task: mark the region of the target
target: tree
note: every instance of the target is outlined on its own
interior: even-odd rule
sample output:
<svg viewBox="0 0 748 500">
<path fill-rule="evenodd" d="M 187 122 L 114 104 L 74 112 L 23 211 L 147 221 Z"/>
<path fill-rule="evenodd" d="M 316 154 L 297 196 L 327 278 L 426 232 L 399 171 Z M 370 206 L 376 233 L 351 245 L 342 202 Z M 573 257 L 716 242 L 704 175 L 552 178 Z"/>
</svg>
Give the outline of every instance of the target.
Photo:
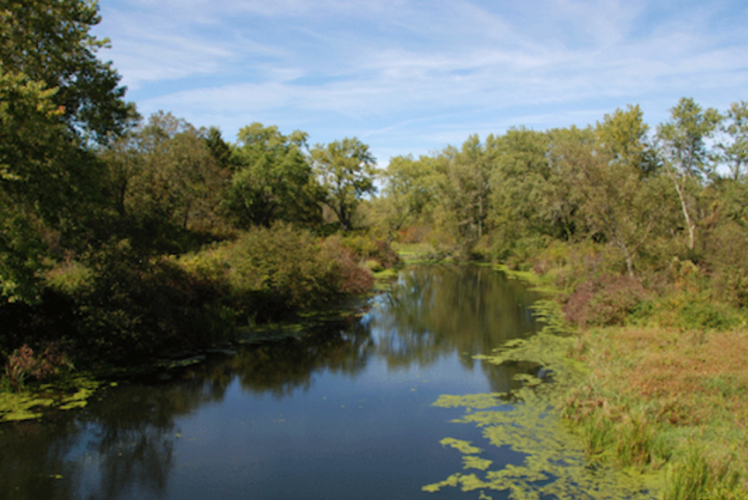
<svg viewBox="0 0 748 500">
<path fill-rule="evenodd" d="M 547 134 L 549 139 L 547 156 L 549 172 L 547 181 L 543 186 L 543 194 L 540 199 L 539 214 L 549 227 L 552 236 L 566 240 L 576 239 L 578 235 L 586 235 L 585 219 L 580 216 L 580 208 L 584 200 L 584 192 L 580 189 L 579 178 L 580 172 L 576 167 L 576 162 L 585 156 L 579 152 L 590 149 L 595 142 L 595 135 L 590 126 L 582 129 L 575 126 L 567 128 L 550 130 Z"/>
<path fill-rule="evenodd" d="M 337 216 L 342 230 L 347 232 L 351 227 L 352 218 L 362 197 L 367 194 L 374 194 L 377 190 L 374 184 L 376 174 L 374 157 L 369 151 L 369 147 L 356 138 L 346 138 L 341 141 L 335 141 L 326 145 L 318 144 L 312 149 L 311 154 L 314 170 L 325 192 L 323 202 L 331 208 Z"/>
<path fill-rule="evenodd" d="M 282 135 L 275 126 L 265 127 L 260 123 L 254 123 L 240 130 L 231 161 L 235 168 L 226 200 L 226 206 L 237 224 L 242 227 L 257 225 L 268 227 L 278 220 L 308 224 L 315 224 L 320 218 L 319 203 L 321 192 L 305 153 L 307 134 L 296 130 L 289 136 Z"/>
<path fill-rule="evenodd" d="M 643 113 L 638 105 L 628 105 L 625 111 L 619 108 L 609 115 L 605 114 L 603 123 L 598 122 L 595 131 L 598 144 L 610 158 L 611 162 L 616 165 L 627 165 L 639 172 L 640 177 L 652 175 L 659 166 L 655 152 L 648 139 L 649 126 L 643 121 Z"/>
<path fill-rule="evenodd" d="M 671 120 L 659 126 L 657 133 L 661 155 L 665 162 L 666 172 L 673 183 L 678 194 L 688 233 L 688 249 L 693 252 L 695 244 L 695 229 L 699 218 L 697 193 L 695 193 L 704 181 L 712 176 L 714 172 L 713 155 L 706 142 L 711 137 L 723 118 L 714 108 L 703 109 L 690 98 L 681 98 L 677 106 L 671 108 Z"/>
<path fill-rule="evenodd" d="M 546 200 L 547 184 L 551 173 L 548 160 L 549 138 L 547 134 L 523 128 L 511 128 L 502 136 L 489 136 L 486 140 L 486 148 L 495 166 L 491 176 L 492 202 L 493 211 L 491 215 L 493 222 L 501 230 L 505 245 L 512 245 L 516 239 L 534 233 L 550 233 L 546 219 L 541 216 L 541 208 Z"/>
<path fill-rule="evenodd" d="M 606 114 L 602 123 L 597 123 L 595 129 L 596 143 L 582 143 L 581 148 L 576 148 L 576 156 L 569 158 L 582 199 L 580 210 L 590 230 L 604 235 L 606 241 L 621 251 L 629 277 L 634 277 L 635 263 L 642 247 L 648 240 L 657 219 L 655 204 L 647 178 L 652 169 L 650 148 L 647 143 L 647 126 L 643 121 L 643 115 L 638 106 L 629 106 L 626 111 L 618 109 L 611 115 Z"/>
<path fill-rule="evenodd" d="M 37 276 L 45 250 L 43 228 L 55 221 L 55 205 L 62 201 L 60 186 L 55 186 L 54 180 L 65 182 L 65 165 L 61 164 L 59 156 L 67 157 L 69 148 L 65 132 L 59 120 L 60 110 L 51 100 L 55 90 L 48 90 L 43 83 L 30 81 L 22 75 L 2 73 L 0 77 L 0 292 L 7 298 L 32 300 L 36 294 Z"/>
<path fill-rule="evenodd" d="M 449 212 L 456 218 L 457 228 L 461 237 L 466 238 L 467 245 L 472 245 L 483 236 L 487 217 L 490 211 L 491 174 L 492 164 L 478 136 L 473 134 L 463 144 L 460 150 L 453 147 L 447 147 L 437 159 L 436 166 L 438 174 L 437 187 L 442 203 Z"/>
<path fill-rule="evenodd" d="M 722 158 L 729 166 L 732 171 L 733 179 L 739 180 L 744 168 L 748 162 L 748 103 L 743 101 L 732 103 L 726 115 L 725 120 L 721 127 L 721 132 L 729 138 L 730 142 L 720 142 L 717 146 L 722 152 Z"/>
<path fill-rule="evenodd" d="M 207 136 L 205 139 L 207 145 L 213 157 L 220 167 L 226 169 L 231 169 L 233 165 L 231 157 L 232 153 L 231 147 L 223 138 L 220 129 L 212 125 L 208 130 Z"/>
<path fill-rule="evenodd" d="M 428 157 L 415 160 L 410 156 L 392 157 L 386 170 L 382 175 L 386 185 L 384 192 L 386 198 L 385 217 L 390 238 L 404 226 L 406 222 L 419 215 L 434 200 L 434 192 L 430 182 L 432 171 L 428 162 Z"/>
<path fill-rule="evenodd" d="M 123 101 L 126 88 L 119 86 L 120 77 L 110 64 L 96 58 L 97 51 L 108 46 L 108 40 L 99 40 L 88 31 L 100 21 L 97 2 L 89 0 L 5 0 L 0 11 L 0 57 L 3 72 L 25 75 L 30 81 L 41 83 L 48 89 L 57 89 L 50 98 L 60 111 L 58 118 L 61 123 L 65 123 L 72 134 L 101 142 L 106 141 L 108 136 L 123 131 L 134 108 Z"/>
<path fill-rule="evenodd" d="M 152 115 L 147 123 L 121 138 L 107 149 L 106 159 L 114 176 L 117 208 L 121 215 L 130 216 L 141 221 L 148 220 L 186 229 L 203 228 L 212 224 L 225 188 L 228 174 L 216 161 L 206 140 L 207 130 L 197 129 L 183 119 L 179 119 L 168 113 L 159 112 Z"/>
<path fill-rule="evenodd" d="M 92 141 L 105 142 L 110 135 L 120 133 L 134 110 L 122 100 L 125 89 L 118 86 L 119 76 L 110 66 L 95 59 L 96 51 L 106 45 L 89 34 L 89 29 L 99 21 L 96 3 L 77 0 L 7 0 L 0 9 L 0 217 L 0 291 L 8 299 L 34 301 L 38 294 L 39 275 L 45 258 L 60 254 L 66 245 L 72 244 L 73 235 L 84 233 L 81 222 L 94 211 L 91 203 L 99 197 L 104 171 L 91 152 Z"/>
</svg>

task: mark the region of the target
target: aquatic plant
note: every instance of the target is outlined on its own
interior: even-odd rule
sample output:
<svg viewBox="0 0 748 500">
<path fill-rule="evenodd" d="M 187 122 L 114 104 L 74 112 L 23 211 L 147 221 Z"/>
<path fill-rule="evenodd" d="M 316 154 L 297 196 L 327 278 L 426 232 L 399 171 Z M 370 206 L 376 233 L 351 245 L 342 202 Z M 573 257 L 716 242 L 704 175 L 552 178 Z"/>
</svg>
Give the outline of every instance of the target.
<svg viewBox="0 0 748 500">
<path fill-rule="evenodd" d="M 57 374 L 64 370 L 69 370 L 73 368 L 73 364 L 59 342 L 47 343 L 39 353 L 35 353 L 33 349 L 25 344 L 13 352 L 8 358 L 4 370 L 5 377 L 13 390 L 19 390 L 24 386 L 24 382 L 29 378 L 41 380 Z"/>
</svg>

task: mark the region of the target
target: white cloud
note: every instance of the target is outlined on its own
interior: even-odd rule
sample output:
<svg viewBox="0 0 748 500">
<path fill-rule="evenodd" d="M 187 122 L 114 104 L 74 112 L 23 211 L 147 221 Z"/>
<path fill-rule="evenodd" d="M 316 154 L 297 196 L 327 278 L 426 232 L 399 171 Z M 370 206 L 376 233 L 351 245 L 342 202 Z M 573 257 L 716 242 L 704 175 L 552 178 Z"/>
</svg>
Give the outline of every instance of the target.
<svg viewBox="0 0 748 500">
<path fill-rule="evenodd" d="M 163 108 L 203 125 L 216 124 L 228 131 L 255 120 L 278 120 L 309 131 L 318 130 L 340 137 L 351 135 L 365 136 L 386 148 L 407 138 L 429 144 L 436 138 L 458 143 L 469 134 L 455 138 L 472 127 L 474 132 L 524 123 L 542 128 L 543 124 L 584 119 L 603 110 L 608 103 L 664 102 L 663 110 L 673 105 L 679 96 L 703 93 L 714 95 L 724 88 L 737 93 L 748 81 L 748 45 L 742 33 L 747 11 L 722 4 L 718 8 L 695 3 L 687 8 L 659 2 L 639 3 L 616 1 L 546 0 L 542 2 L 502 4 L 464 0 L 396 1 L 301 0 L 210 2 L 203 0 L 103 0 L 101 32 L 111 37 L 115 48 L 102 56 L 111 57 L 145 113 Z M 731 101 L 746 97 L 733 94 Z M 498 117 L 487 121 L 486 113 Z"/>
</svg>

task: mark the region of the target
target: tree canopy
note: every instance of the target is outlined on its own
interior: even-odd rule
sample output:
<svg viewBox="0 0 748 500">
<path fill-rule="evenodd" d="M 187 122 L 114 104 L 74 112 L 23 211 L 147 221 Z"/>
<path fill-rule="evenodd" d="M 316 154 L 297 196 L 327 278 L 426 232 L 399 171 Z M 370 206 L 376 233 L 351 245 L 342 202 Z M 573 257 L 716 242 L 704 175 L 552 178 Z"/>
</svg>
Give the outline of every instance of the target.
<svg viewBox="0 0 748 500">
<path fill-rule="evenodd" d="M 37 274 L 45 254 L 66 244 L 61 238 L 72 232 L 84 230 L 81 226 L 89 214 L 88 203 L 100 195 L 103 170 L 92 154 L 89 146 L 92 142 L 103 142 L 122 131 L 133 110 L 123 99 L 125 89 L 119 86 L 119 76 L 110 66 L 96 59 L 96 51 L 106 45 L 88 33 L 99 20 L 96 3 L 76 0 L 5 1 L 0 12 L 0 191 L 0 215 L 3 221 L 0 236 L 0 280 L 5 297 L 32 300 L 36 295 Z"/>
<path fill-rule="evenodd" d="M 369 150 L 368 146 L 356 138 L 347 138 L 324 145 L 318 144 L 312 149 L 311 156 L 315 173 L 325 191 L 324 203 L 328 205 L 337 215 L 341 228 L 345 231 L 351 229 L 354 213 L 363 196 L 377 192 L 374 182 L 376 175 L 375 164 L 376 160 Z"/>
</svg>

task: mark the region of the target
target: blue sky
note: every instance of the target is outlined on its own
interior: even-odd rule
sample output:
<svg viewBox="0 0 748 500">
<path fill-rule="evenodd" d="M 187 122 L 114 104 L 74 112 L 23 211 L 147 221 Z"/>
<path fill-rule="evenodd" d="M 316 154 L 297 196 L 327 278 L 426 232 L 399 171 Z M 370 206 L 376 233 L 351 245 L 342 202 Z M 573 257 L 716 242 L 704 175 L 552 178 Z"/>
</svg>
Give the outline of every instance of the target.
<svg viewBox="0 0 748 500">
<path fill-rule="evenodd" d="M 198 126 L 217 125 L 231 142 L 240 128 L 255 121 L 278 126 L 283 134 L 299 129 L 309 134 L 312 145 L 355 136 L 368 144 L 382 167 L 393 155 L 426 154 L 463 142 L 471 134 L 503 134 L 509 127 L 523 125 L 537 130 L 594 123 L 619 107 L 638 103 L 652 128 L 668 118 L 668 110 L 683 96 L 693 97 L 698 103 L 724 111 L 731 102 L 748 99 L 748 1 L 585 1 L 565 0 L 511 1 L 443 0 L 99 0 L 102 22 L 93 33 L 110 39 L 113 47 L 98 54 L 104 60 L 112 60 L 128 88 L 127 99 L 135 102 L 144 116 L 163 109 Z"/>
</svg>

